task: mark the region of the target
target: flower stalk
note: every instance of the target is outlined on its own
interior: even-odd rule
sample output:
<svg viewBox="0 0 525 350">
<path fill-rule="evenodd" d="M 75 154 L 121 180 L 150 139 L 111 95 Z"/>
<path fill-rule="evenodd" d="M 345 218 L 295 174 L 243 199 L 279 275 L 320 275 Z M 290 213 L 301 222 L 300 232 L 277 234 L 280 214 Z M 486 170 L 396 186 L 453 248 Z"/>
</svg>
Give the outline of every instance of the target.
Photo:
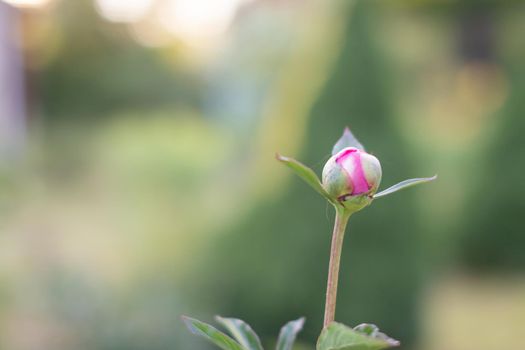
<svg viewBox="0 0 525 350">
<path fill-rule="evenodd" d="M 334 321 L 335 317 L 336 304 L 338 284 L 338 280 L 343 242 L 346 228 L 349 219 L 352 213 L 341 207 L 337 207 L 332 239 L 329 264 L 329 268 L 327 284 L 325 310 L 323 328 L 325 328 Z"/>
</svg>

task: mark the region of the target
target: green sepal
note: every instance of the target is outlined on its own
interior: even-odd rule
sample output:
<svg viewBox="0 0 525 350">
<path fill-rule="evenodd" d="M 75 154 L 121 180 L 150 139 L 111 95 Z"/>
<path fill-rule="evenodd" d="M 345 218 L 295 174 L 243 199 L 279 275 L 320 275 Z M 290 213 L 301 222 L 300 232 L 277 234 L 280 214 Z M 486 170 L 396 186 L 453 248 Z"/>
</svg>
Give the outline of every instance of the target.
<svg viewBox="0 0 525 350">
<path fill-rule="evenodd" d="M 219 316 L 215 316 L 216 320 L 226 328 L 236 341 L 240 343 L 242 346 L 248 350 L 263 350 L 259 337 L 257 335 L 249 325 L 243 321 L 239 319 L 233 318 L 224 318 Z"/>
<path fill-rule="evenodd" d="M 277 154 L 276 156 L 277 160 L 281 161 L 290 168 L 300 177 L 315 190 L 319 193 L 332 204 L 337 205 L 336 201 L 326 192 L 321 183 L 319 179 L 313 170 L 296 160 L 292 158 L 287 157 Z"/>
<path fill-rule="evenodd" d="M 303 317 L 296 320 L 288 322 L 281 328 L 276 346 L 276 350 L 291 350 L 297 334 L 301 331 L 304 324 L 305 318 Z"/>
<path fill-rule="evenodd" d="M 434 180 L 437 179 L 437 175 L 432 176 L 434 177 L 422 178 L 417 178 L 405 180 L 382 191 L 374 195 L 373 198 L 379 198 L 393 193 L 403 189 L 417 185 L 423 183 L 429 182 Z"/>
<path fill-rule="evenodd" d="M 338 141 L 337 141 L 332 150 L 332 155 L 334 155 L 338 153 L 345 148 L 352 147 L 365 151 L 364 147 L 357 139 L 352 133 L 348 127 L 346 127 L 343 132 L 343 134 Z"/>
<path fill-rule="evenodd" d="M 354 213 L 361 210 L 371 204 L 374 198 L 367 194 L 361 194 L 363 195 L 358 195 L 354 196 L 348 195 L 345 199 L 340 202 L 346 212 L 350 213 Z"/>
<path fill-rule="evenodd" d="M 376 326 L 365 324 L 360 325 L 353 329 L 343 324 L 335 322 L 332 322 L 322 331 L 317 343 L 316 350 L 379 350 L 397 346 L 400 344 L 397 340 L 391 338 L 380 332 Z"/>
<path fill-rule="evenodd" d="M 183 321 L 191 333 L 203 337 L 219 347 L 224 350 L 247 350 L 237 342 L 231 338 L 227 335 L 221 332 L 212 326 L 200 321 L 186 316 L 182 316 Z"/>
</svg>

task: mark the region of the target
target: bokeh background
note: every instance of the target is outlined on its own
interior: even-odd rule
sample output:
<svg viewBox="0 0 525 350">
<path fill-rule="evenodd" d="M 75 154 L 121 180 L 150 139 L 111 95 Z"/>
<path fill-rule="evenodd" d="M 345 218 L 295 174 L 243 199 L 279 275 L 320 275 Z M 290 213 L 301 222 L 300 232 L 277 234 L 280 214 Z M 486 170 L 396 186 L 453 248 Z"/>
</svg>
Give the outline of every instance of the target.
<svg viewBox="0 0 525 350">
<path fill-rule="evenodd" d="M 525 4 L 521 1 L 351 0 L 0 0 L 0 348 L 9 350 L 124 349 L 211 349 L 205 342 L 188 334 L 179 318 L 182 313 L 212 322 L 215 314 L 246 319 L 271 349 L 282 323 L 305 315 L 308 319 L 296 349 L 312 349 L 321 326 L 333 212 L 320 197 L 274 159 L 275 151 L 298 158 L 320 172 L 344 126 L 348 126 L 383 164 L 383 188 L 406 178 L 439 174 L 439 181 L 382 199 L 352 218 L 343 253 L 337 319 L 349 325 L 371 321 L 403 343 L 402 349 L 447 350 L 523 349 L 525 320 L 525 183 Z"/>
</svg>

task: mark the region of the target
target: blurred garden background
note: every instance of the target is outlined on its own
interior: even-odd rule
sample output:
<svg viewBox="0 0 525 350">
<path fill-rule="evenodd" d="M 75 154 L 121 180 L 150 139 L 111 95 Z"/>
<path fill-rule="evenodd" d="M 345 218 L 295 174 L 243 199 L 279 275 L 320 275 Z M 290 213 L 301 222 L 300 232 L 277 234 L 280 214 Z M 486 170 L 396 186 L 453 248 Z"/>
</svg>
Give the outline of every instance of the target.
<svg viewBox="0 0 525 350">
<path fill-rule="evenodd" d="M 0 348 L 8 350 L 125 349 L 211 349 L 205 342 L 188 334 L 179 318 L 183 313 L 211 322 L 214 314 L 243 318 L 272 346 L 282 323 L 303 316 L 308 318 L 296 349 L 312 349 L 321 328 L 333 212 L 320 197 L 274 159 L 275 151 L 299 159 L 320 173 L 334 143 L 347 125 L 383 165 L 382 189 L 406 178 L 439 174 L 439 181 L 382 199 L 352 218 L 343 251 L 337 320 L 350 325 L 370 321 L 403 343 L 402 349 L 441 350 L 523 350 L 525 319 L 525 184 L 525 5 L 524 1 L 437 0 L 0 0 Z"/>
</svg>

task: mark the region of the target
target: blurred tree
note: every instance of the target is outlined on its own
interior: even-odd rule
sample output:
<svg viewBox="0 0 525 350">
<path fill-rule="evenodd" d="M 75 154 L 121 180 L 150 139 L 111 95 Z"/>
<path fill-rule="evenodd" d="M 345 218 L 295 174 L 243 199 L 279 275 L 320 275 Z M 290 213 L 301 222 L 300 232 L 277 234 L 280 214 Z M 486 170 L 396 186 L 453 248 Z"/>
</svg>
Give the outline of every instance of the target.
<svg viewBox="0 0 525 350">
<path fill-rule="evenodd" d="M 67 119 L 96 121 L 96 117 L 102 119 L 118 111 L 138 110 L 171 108 L 176 105 L 180 108 L 194 108 L 199 106 L 199 77 L 179 66 L 176 59 L 165 59 L 161 51 L 147 50 L 132 39 L 125 25 L 105 22 L 97 15 L 92 0 L 81 0 L 60 3 L 49 19 L 56 28 L 48 34 L 48 40 L 58 42 L 57 48 L 50 61 L 36 77 L 41 95 L 36 97 L 41 105 L 45 117 L 50 121 Z M 170 54 L 172 58 L 178 55 L 175 47 Z"/>
<path fill-rule="evenodd" d="M 460 260 L 471 269 L 484 272 L 498 270 L 514 272 L 522 272 L 525 268 L 525 235 L 521 216 L 525 211 L 525 204 L 523 200 L 525 193 L 525 188 L 521 185 L 525 168 L 525 144 L 522 131 L 525 127 L 523 119 L 523 112 L 525 108 L 525 70 L 522 63 L 525 55 L 506 62 L 506 67 L 511 80 L 512 92 L 505 107 L 499 112 L 500 122 L 494 137 L 490 140 L 483 159 L 483 163 L 479 165 L 478 174 L 479 178 L 467 204 L 467 213 L 460 242 Z"/>
</svg>

